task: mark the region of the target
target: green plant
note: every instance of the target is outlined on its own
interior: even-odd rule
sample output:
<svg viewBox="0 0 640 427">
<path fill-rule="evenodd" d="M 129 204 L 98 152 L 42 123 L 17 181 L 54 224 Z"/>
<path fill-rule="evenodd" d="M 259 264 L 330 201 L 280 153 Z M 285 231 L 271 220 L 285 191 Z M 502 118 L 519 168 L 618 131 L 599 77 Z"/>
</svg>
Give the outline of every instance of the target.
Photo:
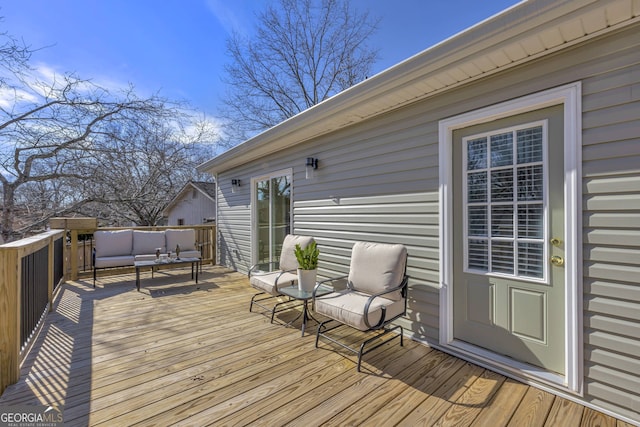
<svg viewBox="0 0 640 427">
<path fill-rule="evenodd" d="M 300 269 L 305 270 L 313 270 L 317 269 L 318 263 L 318 258 L 320 252 L 315 242 L 312 242 L 303 249 L 299 244 L 296 244 L 294 251 Z"/>
</svg>

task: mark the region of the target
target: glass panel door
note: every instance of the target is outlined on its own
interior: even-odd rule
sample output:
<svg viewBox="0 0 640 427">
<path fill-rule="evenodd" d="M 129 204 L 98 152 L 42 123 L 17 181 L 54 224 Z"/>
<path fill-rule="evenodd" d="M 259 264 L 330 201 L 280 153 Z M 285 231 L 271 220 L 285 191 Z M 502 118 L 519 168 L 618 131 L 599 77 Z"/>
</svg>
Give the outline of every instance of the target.
<svg viewBox="0 0 640 427">
<path fill-rule="evenodd" d="M 258 263 L 270 262 L 270 202 L 270 189 L 269 180 L 256 181 L 256 201 L 257 219 L 256 223 L 257 237 L 257 251 L 258 255 L 257 260 Z"/>
<path fill-rule="evenodd" d="M 256 209 L 255 232 L 255 245 L 257 256 L 256 262 L 261 263 L 278 262 L 284 237 L 291 232 L 291 174 L 277 174 L 273 176 L 263 177 L 255 180 L 255 205 Z"/>
</svg>

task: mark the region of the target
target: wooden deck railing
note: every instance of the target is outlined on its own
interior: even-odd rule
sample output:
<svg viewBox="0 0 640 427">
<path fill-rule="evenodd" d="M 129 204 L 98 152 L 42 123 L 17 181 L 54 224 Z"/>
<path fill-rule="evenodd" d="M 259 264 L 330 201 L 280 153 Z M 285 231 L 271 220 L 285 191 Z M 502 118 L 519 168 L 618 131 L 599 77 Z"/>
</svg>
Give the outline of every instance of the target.
<svg viewBox="0 0 640 427">
<path fill-rule="evenodd" d="M 203 263 L 215 264 L 215 225 L 166 226 L 144 227 L 98 228 L 96 218 L 55 218 L 50 221 L 51 231 L 0 246 L 0 395 L 7 386 L 18 381 L 21 361 L 38 329 L 42 319 L 50 309 L 55 289 L 66 280 L 75 280 L 91 276 L 91 254 L 94 243 L 92 236 L 96 230 L 114 230 L 130 228 L 144 230 L 156 230 L 188 228 L 196 230 L 196 241 L 200 246 Z M 126 268 L 105 270 L 102 274 L 126 272 Z"/>
<path fill-rule="evenodd" d="M 64 231 L 54 230 L 28 238 L 6 244 L 0 246 L 0 324 L 2 329 L 0 335 L 0 393 L 10 384 L 19 380 L 19 368 L 22 357 L 26 352 L 44 317 L 51 308 L 54 291 L 63 280 L 63 247 Z"/>
</svg>

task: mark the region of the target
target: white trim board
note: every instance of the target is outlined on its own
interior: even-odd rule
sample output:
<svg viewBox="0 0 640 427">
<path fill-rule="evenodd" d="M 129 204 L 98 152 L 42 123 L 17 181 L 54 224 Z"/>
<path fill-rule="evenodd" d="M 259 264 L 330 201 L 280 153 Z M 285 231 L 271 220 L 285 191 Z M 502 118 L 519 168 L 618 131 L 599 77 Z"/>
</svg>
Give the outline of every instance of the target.
<svg viewBox="0 0 640 427">
<path fill-rule="evenodd" d="M 581 82 L 565 85 L 445 119 L 439 122 L 439 194 L 441 207 L 439 217 L 440 231 L 440 322 L 439 345 L 462 356 L 467 355 L 474 360 L 480 358 L 497 369 L 511 372 L 517 377 L 531 379 L 571 393 L 583 395 L 583 348 L 582 277 L 581 200 L 581 144 Z M 459 129 L 551 106 L 564 104 L 564 167 L 565 237 L 565 305 L 565 376 L 541 374 L 525 369 L 521 365 L 456 340 L 453 335 L 453 296 L 451 290 L 453 271 L 453 251 L 452 246 L 453 226 L 452 183 L 452 155 L 453 131 Z"/>
</svg>

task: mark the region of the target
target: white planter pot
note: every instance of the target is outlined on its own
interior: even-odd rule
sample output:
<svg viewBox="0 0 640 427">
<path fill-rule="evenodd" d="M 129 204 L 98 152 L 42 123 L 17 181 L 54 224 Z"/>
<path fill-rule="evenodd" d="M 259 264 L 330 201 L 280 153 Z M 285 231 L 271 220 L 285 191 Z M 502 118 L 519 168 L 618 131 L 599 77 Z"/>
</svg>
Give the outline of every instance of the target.
<svg viewBox="0 0 640 427">
<path fill-rule="evenodd" d="M 297 269 L 298 277 L 298 289 L 309 292 L 313 291 L 316 284 L 317 274 L 317 270 L 307 270 Z"/>
</svg>

